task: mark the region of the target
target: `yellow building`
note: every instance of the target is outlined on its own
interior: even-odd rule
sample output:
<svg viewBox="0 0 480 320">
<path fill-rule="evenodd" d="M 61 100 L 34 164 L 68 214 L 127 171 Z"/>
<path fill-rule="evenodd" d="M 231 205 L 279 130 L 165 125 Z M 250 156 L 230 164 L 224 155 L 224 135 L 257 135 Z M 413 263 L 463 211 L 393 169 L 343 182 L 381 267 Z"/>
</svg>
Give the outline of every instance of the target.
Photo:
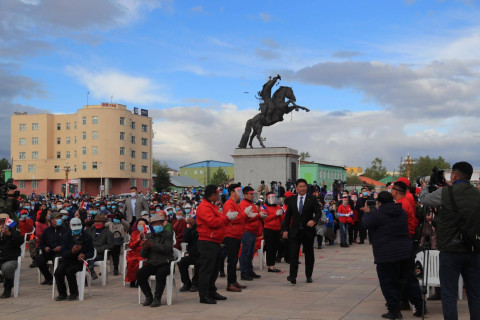
<svg viewBox="0 0 480 320">
<path fill-rule="evenodd" d="M 85 106 L 73 114 L 35 114 L 17 113 L 11 116 L 11 142 L 12 176 L 21 193 L 30 194 L 34 191 L 36 194 L 52 192 L 56 194 L 63 192 L 67 181 L 66 174 L 68 169 L 69 193 L 80 192 L 92 195 L 102 194 L 116 194 L 128 192 L 131 186 L 136 186 L 139 190 L 152 190 L 152 142 L 153 138 L 152 119 L 146 115 L 139 115 L 136 108 L 133 113 L 122 104 L 101 103 L 103 104 Z"/>
<path fill-rule="evenodd" d="M 346 167 L 346 171 L 347 175 L 359 175 L 363 173 L 363 169 L 360 167 Z"/>
</svg>

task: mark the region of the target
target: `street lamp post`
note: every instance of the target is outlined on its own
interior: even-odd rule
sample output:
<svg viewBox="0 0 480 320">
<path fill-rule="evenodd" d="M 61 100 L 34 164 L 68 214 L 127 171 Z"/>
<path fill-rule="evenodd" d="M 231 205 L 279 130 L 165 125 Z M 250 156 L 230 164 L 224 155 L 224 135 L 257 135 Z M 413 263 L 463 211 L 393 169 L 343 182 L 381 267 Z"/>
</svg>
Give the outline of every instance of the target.
<svg viewBox="0 0 480 320">
<path fill-rule="evenodd" d="M 67 161 L 63 168 L 65 171 L 65 177 L 66 181 L 65 188 L 65 196 L 67 199 L 69 192 L 68 186 L 69 188 L 68 180 L 68 176 L 71 169 L 71 167 L 68 163 L 68 161 Z"/>
</svg>

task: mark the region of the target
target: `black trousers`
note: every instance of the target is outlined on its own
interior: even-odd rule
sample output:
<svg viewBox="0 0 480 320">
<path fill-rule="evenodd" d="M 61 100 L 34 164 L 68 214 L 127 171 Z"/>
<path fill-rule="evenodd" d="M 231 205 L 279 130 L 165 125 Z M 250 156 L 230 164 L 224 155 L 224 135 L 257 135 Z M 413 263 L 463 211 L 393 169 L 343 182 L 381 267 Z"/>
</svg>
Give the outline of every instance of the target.
<svg viewBox="0 0 480 320">
<path fill-rule="evenodd" d="M 61 295 L 66 296 L 67 294 L 66 286 L 65 281 L 65 277 L 67 278 L 70 294 L 71 295 L 78 295 L 78 290 L 76 278 L 76 273 L 82 271 L 83 267 L 83 262 L 79 261 L 71 262 L 73 261 L 65 261 L 62 259 L 59 264 L 54 274 L 57 287 L 60 296 Z"/>
<path fill-rule="evenodd" d="M 240 248 L 241 240 L 230 237 L 225 237 L 224 242 L 226 247 L 227 253 L 227 280 L 228 284 L 232 284 L 237 282 L 237 272 L 236 270 L 238 261 L 238 257 Z"/>
<path fill-rule="evenodd" d="M 46 281 L 53 281 L 53 276 L 50 272 L 47 262 L 50 261 L 54 262 L 55 258 L 55 257 L 59 255 L 60 254 L 55 252 L 51 251 L 49 252 L 44 252 L 41 254 L 37 254 L 34 259 L 40 271 L 44 277 Z"/>
<path fill-rule="evenodd" d="M 186 256 L 184 256 L 178 263 L 177 265 L 181 276 L 181 280 L 183 284 L 189 286 L 193 284 L 194 286 L 198 286 L 198 274 L 199 270 L 198 263 L 198 257 Z M 190 280 L 189 273 L 189 267 L 190 265 L 194 265 L 194 275 L 192 279 L 193 280 Z"/>
<path fill-rule="evenodd" d="M 291 239 L 289 238 L 290 278 L 291 277 L 295 279 L 297 277 L 298 269 L 298 256 L 301 244 L 303 248 L 303 252 L 305 256 L 305 273 L 306 277 L 311 277 L 313 272 L 314 262 L 315 262 L 313 245 L 314 241 L 314 238 L 312 238 L 304 231 L 300 231 L 295 238 Z"/>
<path fill-rule="evenodd" d="M 276 255 L 278 246 L 280 231 L 268 229 L 269 228 L 264 228 L 263 232 L 265 244 L 266 258 L 266 262 L 267 266 L 272 267 L 270 266 L 275 266 L 276 259 Z"/>
<path fill-rule="evenodd" d="M 119 258 L 121 249 L 121 245 L 114 245 L 109 253 L 111 254 L 113 262 L 114 268 L 118 268 L 119 266 Z"/>
<path fill-rule="evenodd" d="M 158 266 L 154 266 L 145 264 L 138 270 L 136 274 L 137 278 L 137 282 L 143 293 L 147 297 L 152 297 L 152 292 L 148 280 L 151 275 L 155 275 L 156 280 L 156 284 L 155 297 L 160 299 L 164 291 L 166 284 L 166 278 L 170 273 L 170 264 L 166 263 Z"/>
<path fill-rule="evenodd" d="M 199 254 L 198 265 L 199 265 L 198 280 L 198 287 L 199 297 L 202 298 L 209 296 L 213 297 L 216 294 L 217 290 L 215 283 L 218 276 L 220 255 L 221 247 L 219 243 L 209 241 L 199 240 L 197 245 Z"/>
</svg>

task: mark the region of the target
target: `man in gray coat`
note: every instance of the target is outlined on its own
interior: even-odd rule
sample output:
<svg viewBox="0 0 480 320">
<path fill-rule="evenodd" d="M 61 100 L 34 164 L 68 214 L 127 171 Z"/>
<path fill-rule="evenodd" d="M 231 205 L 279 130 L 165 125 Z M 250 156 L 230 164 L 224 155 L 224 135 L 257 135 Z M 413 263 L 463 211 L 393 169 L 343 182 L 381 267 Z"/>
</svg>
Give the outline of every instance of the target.
<svg viewBox="0 0 480 320">
<path fill-rule="evenodd" d="M 125 200 L 125 205 L 123 211 L 126 221 L 132 226 L 137 219 L 141 218 L 141 211 L 145 211 L 149 212 L 149 206 L 147 202 L 143 196 L 137 194 L 137 187 L 130 187 L 131 196 Z"/>
</svg>

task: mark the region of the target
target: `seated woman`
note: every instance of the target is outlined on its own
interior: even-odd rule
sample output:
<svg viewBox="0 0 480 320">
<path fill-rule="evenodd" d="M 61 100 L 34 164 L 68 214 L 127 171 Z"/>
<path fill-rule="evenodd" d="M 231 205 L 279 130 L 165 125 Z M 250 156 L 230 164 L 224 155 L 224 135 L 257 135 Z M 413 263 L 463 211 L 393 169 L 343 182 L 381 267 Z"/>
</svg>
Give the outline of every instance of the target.
<svg viewBox="0 0 480 320">
<path fill-rule="evenodd" d="M 132 249 L 127 252 L 126 261 L 127 259 L 127 271 L 125 279 L 126 282 L 130 282 L 130 287 L 136 287 L 136 273 L 139 268 L 139 262 L 145 259 L 141 257 L 140 252 L 142 248 L 141 244 L 146 238 L 146 234 L 150 233 L 150 229 L 148 225 L 148 221 L 142 218 L 141 218 L 135 222 L 138 224 L 131 234 L 130 241 L 128 245 L 129 249 Z"/>
</svg>

